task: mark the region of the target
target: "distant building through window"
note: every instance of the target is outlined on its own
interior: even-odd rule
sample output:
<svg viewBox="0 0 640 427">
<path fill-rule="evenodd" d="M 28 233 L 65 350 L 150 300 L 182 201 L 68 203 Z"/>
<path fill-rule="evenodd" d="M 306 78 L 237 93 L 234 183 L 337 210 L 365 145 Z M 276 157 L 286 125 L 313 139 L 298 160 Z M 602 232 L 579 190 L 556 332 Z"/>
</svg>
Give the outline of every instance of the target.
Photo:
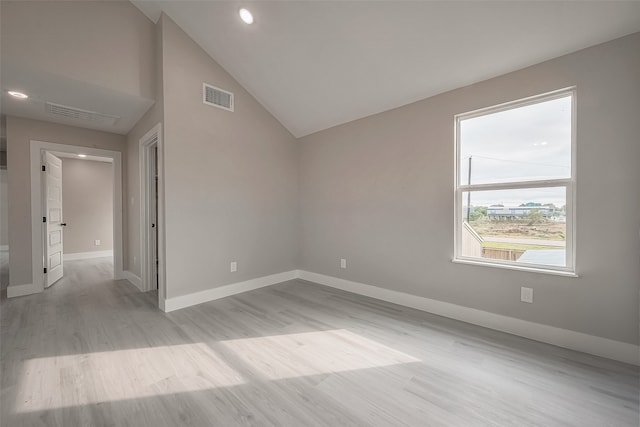
<svg viewBox="0 0 640 427">
<path fill-rule="evenodd" d="M 574 151 L 575 89 L 559 91 L 455 116 L 457 166 L 456 171 L 455 260 L 507 267 L 573 273 L 574 269 L 574 210 L 575 178 Z"/>
</svg>

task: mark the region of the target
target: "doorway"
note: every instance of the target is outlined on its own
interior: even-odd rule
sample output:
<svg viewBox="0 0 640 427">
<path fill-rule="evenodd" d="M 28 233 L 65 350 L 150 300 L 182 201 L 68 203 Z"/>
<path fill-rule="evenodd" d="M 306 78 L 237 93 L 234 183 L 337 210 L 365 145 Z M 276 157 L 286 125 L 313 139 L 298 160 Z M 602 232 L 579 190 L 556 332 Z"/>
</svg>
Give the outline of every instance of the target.
<svg viewBox="0 0 640 427">
<path fill-rule="evenodd" d="M 68 262 L 96 258 L 113 257 L 113 159 L 91 156 L 84 154 L 73 154 L 61 152 L 45 151 L 43 155 L 43 189 L 44 201 L 43 222 L 45 226 L 44 256 L 46 272 L 45 288 L 62 278 Z"/>
<path fill-rule="evenodd" d="M 164 310 L 165 291 L 164 276 L 164 217 L 162 208 L 164 204 L 163 163 L 163 150 L 161 128 L 161 124 L 157 124 L 139 140 L 140 201 L 140 250 L 142 291 L 158 291 L 158 306 Z"/>
<path fill-rule="evenodd" d="M 45 210 L 42 160 L 44 152 L 54 152 L 73 155 L 84 154 L 97 157 L 110 159 L 113 163 L 113 256 L 114 280 L 123 279 L 122 208 L 122 166 L 121 153 L 116 151 L 31 140 L 30 145 L 31 204 L 31 225 L 32 283 L 11 286 L 7 287 L 7 297 L 13 297 L 43 292 L 48 273 L 44 269 L 48 267 L 45 258 L 46 224 L 43 220 Z"/>
</svg>

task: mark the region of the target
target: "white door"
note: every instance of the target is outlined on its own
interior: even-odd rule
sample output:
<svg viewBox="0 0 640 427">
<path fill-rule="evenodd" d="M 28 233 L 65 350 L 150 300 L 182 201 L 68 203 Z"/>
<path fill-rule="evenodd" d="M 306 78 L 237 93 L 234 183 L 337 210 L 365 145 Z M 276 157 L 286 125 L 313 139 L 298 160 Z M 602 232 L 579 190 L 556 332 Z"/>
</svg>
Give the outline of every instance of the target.
<svg viewBox="0 0 640 427">
<path fill-rule="evenodd" d="M 62 163 L 60 159 L 46 151 L 44 156 L 45 176 L 45 231 L 46 240 L 44 245 L 45 265 L 45 287 L 49 287 L 63 276 L 63 227 L 62 206 Z"/>
</svg>

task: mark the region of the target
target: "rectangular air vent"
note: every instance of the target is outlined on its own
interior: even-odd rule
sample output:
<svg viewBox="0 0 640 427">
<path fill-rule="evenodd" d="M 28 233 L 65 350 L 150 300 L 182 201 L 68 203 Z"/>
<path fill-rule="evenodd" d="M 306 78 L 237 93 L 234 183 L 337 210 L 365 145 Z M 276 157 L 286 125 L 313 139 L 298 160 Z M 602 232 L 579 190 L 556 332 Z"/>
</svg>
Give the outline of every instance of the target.
<svg viewBox="0 0 640 427">
<path fill-rule="evenodd" d="M 224 109 L 233 112 L 234 110 L 234 97 L 233 93 L 229 92 L 213 86 L 203 83 L 203 104 L 209 105 Z"/>
<path fill-rule="evenodd" d="M 87 110 L 85 110 L 49 102 L 46 102 L 45 109 L 47 113 L 65 117 L 67 118 L 114 126 L 120 117 L 109 115 Z"/>
</svg>

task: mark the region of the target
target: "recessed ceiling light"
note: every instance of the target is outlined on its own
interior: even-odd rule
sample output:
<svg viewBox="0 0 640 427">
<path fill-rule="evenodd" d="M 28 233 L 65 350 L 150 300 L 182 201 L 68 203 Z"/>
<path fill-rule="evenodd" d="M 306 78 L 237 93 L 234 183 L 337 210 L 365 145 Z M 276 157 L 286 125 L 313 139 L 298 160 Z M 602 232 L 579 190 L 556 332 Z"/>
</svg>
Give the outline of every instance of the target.
<svg viewBox="0 0 640 427">
<path fill-rule="evenodd" d="M 82 158 L 86 158 L 88 156 L 84 154 L 78 154 L 77 156 Z"/>
<path fill-rule="evenodd" d="M 249 10 L 245 8 L 242 8 L 239 10 L 239 14 L 243 22 L 247 24 L 251 24 L 255 21 L 252 14 Z"/>
<path fill-rule="evenodd" d="M 7 93 L 15 98 L 24 99 L 28 98 L 28 95 L 25 94 L 21 92 L 15 91 L 8 91 Z"/>
</svg>

